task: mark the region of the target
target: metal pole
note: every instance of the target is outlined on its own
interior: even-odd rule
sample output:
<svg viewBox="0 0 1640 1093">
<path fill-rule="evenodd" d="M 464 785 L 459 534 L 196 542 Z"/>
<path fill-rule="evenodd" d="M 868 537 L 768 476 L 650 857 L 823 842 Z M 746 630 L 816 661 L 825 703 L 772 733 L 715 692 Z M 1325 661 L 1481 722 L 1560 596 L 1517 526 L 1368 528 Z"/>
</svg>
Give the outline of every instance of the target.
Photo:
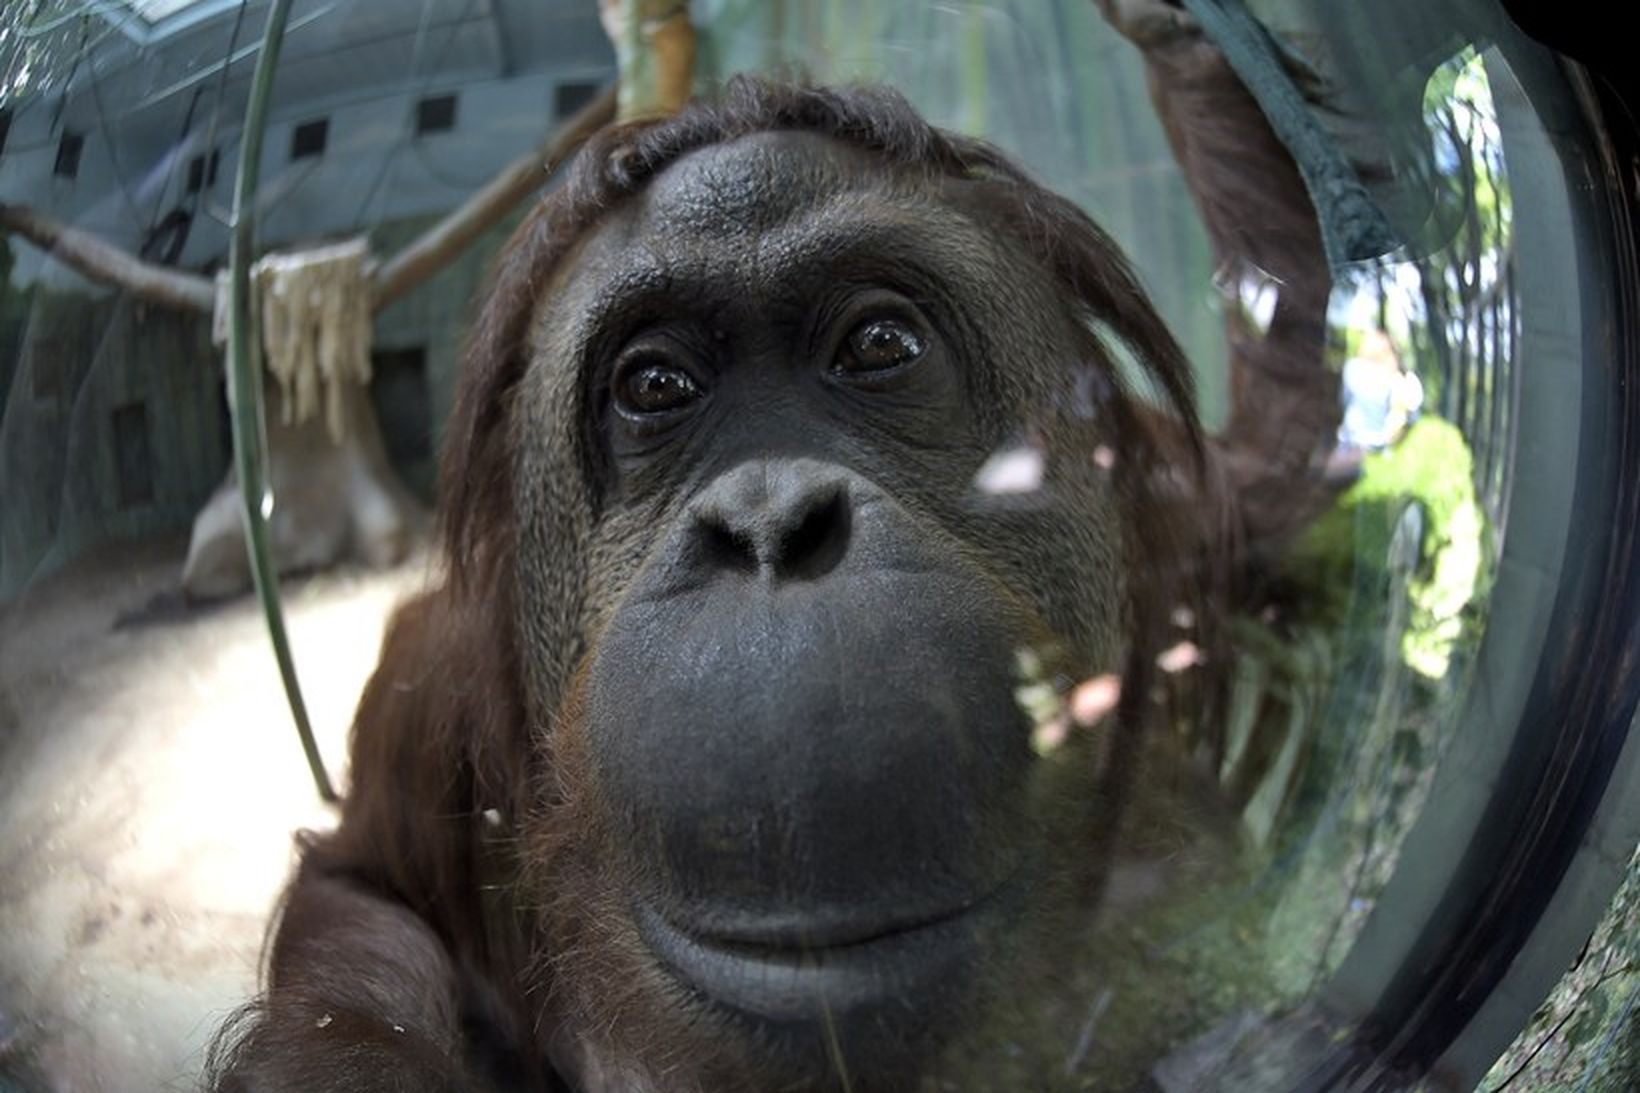
<svg viewBox="0 0 1640 1093">
<path fill-rule="evenodd" d="M 255 590 L 263 610 L 289 705 L 318 793 L 327 803 L 337 800 L 314 737 L 297 677 L 283 618 L 276 573 L 270 551 L 267 522 L 275 500 L 265 480 L 266 443 L 257 329 L 250 298 L 250 267 L 255 251 L 255 194 L 257 189 L 267 107 L 292 0 L 274 0 L 269 12 L 262 48 L 253 73 L 236 176 L 230 248 L 228 337 L 228 385 L 235 465 L 242 496 L 246 543 Z"/>
</svg>

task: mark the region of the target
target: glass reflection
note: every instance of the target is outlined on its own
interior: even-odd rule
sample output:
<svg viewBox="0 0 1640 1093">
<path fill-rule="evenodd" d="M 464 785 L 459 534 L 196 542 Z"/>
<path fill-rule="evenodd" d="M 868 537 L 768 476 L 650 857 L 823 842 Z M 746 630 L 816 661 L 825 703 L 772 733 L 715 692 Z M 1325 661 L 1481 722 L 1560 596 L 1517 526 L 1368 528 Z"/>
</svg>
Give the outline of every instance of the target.
<svg viewBox="0 0 1640 1093">
<path fill-rule="evenodd" d="M 1416 139 L 1428 206 L 1397 214 L 1404 250 L 1327 274 L 1323 262 L 1272 269 L 1247 256 L 1218 268 L 1166 118 L 1157 118 L 1140 55 L 1099 13 L 1133 5 L 1024 2 L 755 4 L 700 0 L 701 78 L 802 65 L 824 81 L 861 77 L 894 82 L 934 121 L 995 140 L 1106 226 L 1129 254 L 1196 369 L 1206 426 L 1260 456 L 1224 472 L 1249 494 L 1261 483 L 1314 492 L 1302 518 L 1250 543 L 1247 582 L 1219 601 L 1167 591 L 1153 669 L 1152 717 L 1104 890 L 1053 943 L 1054 968 L 942 1060 L 937 1089 L 1128 1089 L 1146 1078 L 1170 1093 L 1231 1073 L 1252 1089 L 1281 1087 L 1260 1065 L 1301 1055 L 1299 1041 L 1346 1038 L 1350 1023 L 1331 1012 L 1350 962 L 1377 959 L 1367 939 L 1444 778 L 1464 778 L 1451 764 L 1487 679 L 1481 666 L 1516 474 L 1523 339 L 1513 167 L 1544 146 L 1510 141 L 1493 92 L 1511 79 L 1505 57 L 1476 38 L 1423 80 Z M 97 542 L 184 526 L 221 472 L 218 387 L 181 368 L 215 362 L 207 324 L 89 288 L 64 265 L 15 236 L 0 240 L 0 491 L 7 514 L 0 550 L 0 596 L 25 597 Z M 430 3 L 395 30 L 393 109 L 450 86 L 490 94 L 491 130 L 466 103 L 423 133 L 408 109 L 351 133 L 341 121 L 268 172 L 268 246 L 316 235 L 367 233 L 379 254 L 412 239 L 537 133 L 505 66 L 477 80 L 469 62 L 507 44 L 480 34 L 471 11 Z M 0 199 L 46 203 L 57 193 L 77 225 L 118 240 L 148 261 L 206 271 L 221 263 L 224 177 L 234 140 L 181 115 L 196 94 L 228 125 L 227 60 L 246 49 L 226 23 L 132 101 L 165 104 L 166 134 L 113 174 L 99 174 L 122 147 L 105 126 L 58 134 L 37 177 L 0 173 Z M 497 230 L 461 268 L 377 321 L 374 400 L 396 470 L 423 491 L 431 485 L 432 432 L 448 411 L 465 300 L 506 232 Z M 56 906 L 0 892 L 28 918 L 0 961 L 0 1077 L 45 1085 L 79 1062 L 67 1045 L 86 1026 L 109 1060 L 194 1069 L 205 1034 L 170 1014 L 141 1049 L 115 1049 L 107 1015 L 62 1017 L 51 969 L 23 950 L 55 929 Z M 1036 763 L 1049 770 L 1084 762 L 1118 732 L 1124 682 L 1048 641 L 1015 649 L 1009 669 Z M 10 103 L 81 81 L 80 59 L 114 55 L 136 65 L 146 48 L 85 12 L 62 10 L 0 35 L 0 100 Z M 1045 429 L 1010 437 L 972 475 L 972 494 L 991 512 L 1051 503 L 1062 438 Z M 1306 372 L 1287 389 L 1221 363 L 1289 336 L 1294 309 L 1325 319 Z M 266 803 L 279 839 L 233 907 L 242 918 L 270 905 L 289 817 L 313 818 L 288 795 Z M 179 647 L 202 659 L 221 630 L 164 597 L 125 608 L 142 626 L 191 626 Z M 583 57 L 528 86 L 530 95 L 589 91 L 607 67 L 601 40 Z M 167 398 L 127 398 L 127 346 L 175 365 Z M 1092 421 L 1111 394 L 1104 374 L 1085 366 L 1056 395 L 1073 417 Z M 210 998 L 219 1010 L 248 994 L 256 922 L 239 933 L 238 966 Z M 353 26 L 319 5 L 300 14 L 312 58 Z M 1318 49 L 1317 73 L 1369 103 L 1382 88 L 1349 86 L 1356 70 Z M 155 26 L 220 5 L 138 4 L 134 13 Z M 42 704 L 44 666 L 13 659 L 17 691 Z M 1320 391 L 1315 445 L 1281 440 Z M 1101 441 L 1088 460 L 1109 476 L 1127 454 Z M 339 98 L 365 76 L 330 67 L 324 91 Z M 27 827 L 52 805 L 37 793 L 13 798 Z M 311 594 L 343 600 L 360 590 L 320 578 Z M 247 803 L 213 782 L 214 808 L 229 814 Z M 354 160 L 322 162 L 326 141 L 350 141 Z M 67 944 L 98 959 L 98 925 Z M 1212 555 L 1176 584 L 1218 579 Z M 173 434 L 206 453 L 169 463 Z M 313 634 L 298 642 L 340 661 L 340 648 Z M 1194 488 L 1177 466 L 1157 494 Z M 357 679 L 330 701 L 343 723 Z M 9 165 L 34 149 L 10 130 Z M 58 861 L 40 857 L 23 876 L 49 875 Z M 1393 165 L 1361 163 L 1370 187 Z M 216 750 L 196 773 L 236 764 Z M 1296 24 L 1322 6 L 1291 3 Z M 1145 391 L 1131 360 L 1120 379 Z M 162 783 L 186 800 L 188 777 Z M 368 624 L 348 646 L 374 643 Z M 1535 126 L 1517 102 L 1516 129 Z"/>
<path fill-rule="evenodd" d="M 1147 785 L 1127 822 L 1131 838 L 1089 945 L 1074 964 L 1085 969 L 1082 1022 L 1066 1060 L 1067 1088 L 1127 1088 L 1144 1074 L 1180 1090 L 1266 1052 L 1280 1052 L 1344 960 L 1392 875 L 1458 726 L 1473 677 L 1507 504 L 1516 395 L 1511 194 L 1485 59 L 1468 49 L 1440 66 L 1428 82 L 1424 117 L 1441 183 L 1431 218 L 1444 238 L 1420 257 L 1351 267 L 1333 288 L 1328 306 L 1330 355 L 1340 375 L 1341 423 L 1324 472 L 1338 496 L 1266 573 L 1263 611 L 1228 619 L 1222 724 L 1202 725 L 1187 704 L 1175 719 L 1174 762 L 1211 773 L 1219 798 L 1208 807 Z M 1078 725 L 1095 723 L 1113 708 L 1119 685 L 1112 676 L 1051 687 L 1038 660 L 1026 657 L 1020 699 L 1034 714 L 1037 750 L 1047 753 Z M 1248 328 L 1266 334 L 1282 287 L 1255 272 L 1220 288 L 1224 308 L 1240 311 Z M 1188 678 L 1216 665 L 1193 641 L 1195 617 L 1184 605 L 1173 614 L 1178 638 L 1157 661 L 1163 673 Z M 1073 1013 L 1043 1016 L 1036 1029 L 1069 1027 Z M 1017 452 L 996 461 L 999 470 L 1019 465 Z"/>
</svg>

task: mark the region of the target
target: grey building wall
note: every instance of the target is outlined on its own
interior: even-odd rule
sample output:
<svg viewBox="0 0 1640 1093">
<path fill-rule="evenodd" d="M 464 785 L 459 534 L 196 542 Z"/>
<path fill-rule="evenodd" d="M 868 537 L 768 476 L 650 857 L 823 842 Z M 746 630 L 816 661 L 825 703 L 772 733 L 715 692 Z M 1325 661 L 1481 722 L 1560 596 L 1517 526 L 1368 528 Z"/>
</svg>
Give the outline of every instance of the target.
<svg viewBox="0 0 1640 1093">
<path fill-rule="evenodd" d="M 365 232 L 377 254 L 388 256 L 545 136 L 560 117 L 613 77 L 613 59 L 592 5 L 498 0 L 418 5 L 369 0 L 338 6 L 297 0 L 276 84 L 258 191 L 259 239 L 266 249 Z M 229 446 L 219 351 L 209 343 L 209 317 L 146 306 L 95 284 L 21 239 L 0 237 L 0 603 L 97 542 L 184 529 L 226 470 Z M 208 274 L 225 263 L 240 119 L 266 4 L 250 4 L 237 40 L 230 33 L 235 4 L 205 1 L 146 31 L 111 11 L 95 47 L 57 75 L 64 83 L 6 103 L 5 143 L 0 148 L 0 201 L 25 203 L 148 259 Z M 392 456 L 412 489 L 430 495 L 438 428 L 446 413 L 470 303 L 506 226 L 377 318 L 375 399 Z M 322 122 L 323 148 L 296 139 L 298 128 Z M 447 120 L 421 102 L 454 97 Z M 236 61 L 221 75 L 231 40 Z"/>
</svg>

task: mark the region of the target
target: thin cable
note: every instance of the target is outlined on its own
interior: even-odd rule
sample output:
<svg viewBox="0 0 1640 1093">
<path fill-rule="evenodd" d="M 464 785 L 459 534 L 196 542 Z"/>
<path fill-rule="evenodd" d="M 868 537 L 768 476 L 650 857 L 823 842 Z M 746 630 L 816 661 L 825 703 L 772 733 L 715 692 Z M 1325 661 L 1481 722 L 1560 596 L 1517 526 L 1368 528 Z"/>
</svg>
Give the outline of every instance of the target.
<svg viewBox="0 0 1640 1093">
<path fill-rule="evenodd" d="M 42 92 L 30 94 L 25 91 L 6 100 L 4 105 L 13 109 L 13 127 L 33 107 L 48 97 Z M 45 139 L 19 143 L 8 136 L 7 149 L 14 151 L 34 151 L 51 146 L 58 139 L 48 135 Z M 88 43 L 83 39 L 75 54 L 76 62 L 81 52 L 87 52 L 95 49 L 117 31 L 112 25 L 103 30 Z M 56 108 L 48 132 L 55 132 L 66 102 L 68 83 L 66 79 L 61 85 L 63 92 L 56 97 Z M 0 98 L 9 92 L 4 82 L 11 74 L 0 70 Z M 71 65 L 68 79 L 72 79 L 76 67 Z"/>
<path fill-rule="evenodd" d="M 266 441 L 260 371 L 255 342 L 255 323 L 250 297 L 250 267 L 255 248 L 255 200 L 269 97 L 292 0 L 275 0 L 270 8 L 262 47 L 252 79 L 237 171 L 230 251 L 228 338 L 229 388 L 235 463 L 241 491 L 243 520 L 253 582 L 263 610 L 292 716 L 319 796 L 328 803 L 338 800 L 317 746 L 301 692 L 285 627 L 267 525 L 274 498 L 265 476 Z"/>
<path fill-rule="evenodd" d="M 421 53 L 424 46 L 426 33 L 431 21 L 432 0 L 425 0 L 413 46 L 410 74 L 412 80 L 421 79 L 410 99 L 418 103 L 432 83 L 432 77 L 448 54 L 456 33 L 471 14 L 474 0 L 467 0 L 461 11 L 451 23 L 438 57 L 429 72 L 421 73 Z M 351 222 L 355 225 L 362 223 L 369 206 L 385 180 L 398 153 L 415 138 L 412 115 L 408 111 L 403 117 L 403 132 L 398 143 L 392 146 L 384 157 L 372 183 L 368 188 Z"/>
<path fill-rule="evenodd" d="M 44 23 L 13 28 L 20 38 L 29 39 L 43 36 L 79 18 L 84 17 L 130 12 L 129 4 L 120 0 L 113 0 L 113 2 L 97 3 L 90 3 L 62 13 Z"/>
<path fill-rule="evenodd" d="M 132 220 L 138 223 L 152 223 L 159 216 L 159 206 L 164 198 L 162 190 L 151 215 L 145 220 L 125 178 L 117 150 L 113 133 L 108 123 L 100 90 L 100 81 L 94 60 L 86 57 L 86 66 L 89 82 L 89 87 L 97 121 L 97 129 L 106 147 L 114 178 Z"/>
<path fill-rule="evenodd" d="M 231 65 L 225 63 L 221 69 L 205 139 L 203 153 L 205 159 L 202 172 L 202 185 L 195 195 L 195 213 L 203 205 L 212 175 L 212 159 L 218 154 L 215 144 L 221 115 L 226 103 L 226 91 Z M 231 31 L 226 54 L 229 58 L 234 54 L 247 6 L 247 0 L 240 0 Z"/>
<path fill-rule="evenodd" d="M 209 124 L 204 141 L 201 187 L 193 194 L 193 207 L 191 211 L 194 216 L 206 215 L 220 222 L 221 218 L 213 212 L 208 197 L 215 172 L 212 167 L 221 160 L 216 144 L 220 118 L 226 103 L 226 92 L 231 64 L 224 62 L 221 66 Z M 240 0 L 224 56 L 233 58 L 249 0 Z"/>
</svg>

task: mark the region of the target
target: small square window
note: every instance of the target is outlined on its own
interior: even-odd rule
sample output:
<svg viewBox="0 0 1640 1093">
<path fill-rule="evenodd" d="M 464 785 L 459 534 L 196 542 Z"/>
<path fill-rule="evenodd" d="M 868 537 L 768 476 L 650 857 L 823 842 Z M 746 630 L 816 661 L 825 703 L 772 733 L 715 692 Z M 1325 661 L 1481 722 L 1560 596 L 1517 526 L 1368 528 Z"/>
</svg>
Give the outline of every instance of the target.
<svg viewBox="0 0 1640 1093">
<path fill-rule="evenodd" d="M 417 104 L 416 133 L 423 134 L 451 131 L 455 128 L 456 97 L 453 93 L 421 99 Z"/>
<path fill-rule="evenodd" d="M 83 149 L 84 138 L 82 133 L 65 132 L 60 141 L 55 159 L 54 172 L 55 176 L 72 179 L 77 176 Z"/>
<path fill-rule="evenodd" d="M 598 83 L 590 81 L 571 81 L 555 85 L 554 92 L 554 105 L 555 115 L 560 118 L 566 117 L 574 113 L 596 98 L 602 88 Z"/>
<path fill-rule="evenodd" d="M 426 498 L 431 498 L 436 478 L 436 467 L 430 395 L 427 377 L 427 354 L 424 346 L 373 350 L 370 395 L 390 462 L 410 489 Z"/>
<path fill-rule="evenodd" d="M 27 351 L 31 360 L 30 364 L 32 395 L 37 402 L 55 404 L 63 398 L 66 384 L 65 377 L 70 367 L 67 344 L 62 338 L 50 336 L 33 337 Z"/>
<path fill-rule="evenodd" d="M 217 383 L 217 396 L 218 451 L 221 462 L 225 465 L 232 463 L 233 447 L 232 420 L 226 378 Z"/>
<path fill-rule="evenodd" d="M 113 413 L 114 450 L 120 506 L 125 509 L 153 501 L 153 473 L 146 408 L 140 401 L 116 408 Z"/>
<path fill-rule="evenodd" d="M 293 130 L 292 136 L 290 158 L 294 160 L 322 155 L 326 147 L 328 135 L 328 118 L 323 118 L 299 124 Z"/>
<path fill-rule="evenodd" d="M 214 150 L 207 156 L 195 156 L 190 159 L 187 170 L 186 191 L 191 194 L 215 185 L 220 159 L 220 150 Z"/>
<path fill-rule="evenodd" d="M 372 350 L 371 395 L 390 460 L 402 469 L 433 456 L 432 422 L 427 381 L 426 347 L 414 347 Z"/>
</svg>

